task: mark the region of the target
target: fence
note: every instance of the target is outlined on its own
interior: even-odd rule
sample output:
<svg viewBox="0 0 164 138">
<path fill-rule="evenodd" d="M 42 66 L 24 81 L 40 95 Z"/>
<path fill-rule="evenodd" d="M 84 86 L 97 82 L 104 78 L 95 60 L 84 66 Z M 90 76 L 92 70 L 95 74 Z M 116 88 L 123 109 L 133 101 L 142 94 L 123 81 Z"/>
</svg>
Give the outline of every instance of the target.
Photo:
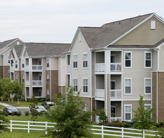
<svg viewBox="0 0 164 138">
<path fill-rule="evenodd" d="M 91 125 L 90 129 L 92 133 L 92 134 L 99 135 L 103 138 L 105 137 L 103 136 L 114 136 L 122 138 L 126 137 L 137 138 L 141 138 L 142 136 L 142 130 L 129 128 L 117 127 L 95 125 Z M 10 120 L 10 123 L 8 129 L 9 127 L 11 133 L 14 129 L 21 130 L 27 130 L 27 133 L 30 133 L 31 130 L 44 131 L 45 131 L 45 134 L 47 134 L 47 128 L 54 127 L 54 124 L 57 124 L 52 122 L 48 122 L 30 121 L 22 121 Z M 146 138 L 146 136 L 155 136 L 155 132 L 157 131 L 143 130 L 144 138 Z"/>
</svg>

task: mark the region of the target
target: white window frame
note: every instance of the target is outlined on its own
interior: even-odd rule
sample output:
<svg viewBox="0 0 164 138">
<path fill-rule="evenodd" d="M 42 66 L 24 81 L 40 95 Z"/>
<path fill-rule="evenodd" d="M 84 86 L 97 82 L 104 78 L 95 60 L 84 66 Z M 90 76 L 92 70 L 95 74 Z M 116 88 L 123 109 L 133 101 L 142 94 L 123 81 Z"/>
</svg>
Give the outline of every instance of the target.
<svg viewBox="0 0 164 138">
<path fill-rule="evenodd" d="M 87 112 L 88 108 L 87 104 L 84 104 L 83 112 Z"/>
<path fill-rule="evenodd" d="M 150 104 L 144 104 L 145 108 L 146 106 L 150 106 L 151 109 L 152 107 L 152 105 Z"/>
<path fill-rule="evenodd" d="M 88 68 L 88 53 L 83 53 L 83 69 L 84 69 Z M 86 62 L 87 64 L 86 68 L 85 66 L 84 68 L 84 62 Z M 85 61 L 84 56 L 85 54 L 87 56 Z"/>
<path fill-rule="evenodd" d="M 124 104 L 124 121 L 131 121 L 132 119 L 132 104 Z M 131 113 L 130 111 L 131 116 L 131 120 L 126 120 L 125 115 L 126 114 L 125 109 L 126 106 L 130 106 L 131 108 Z"/>
<path fill-rule="evenodd" d="M 83 78 L 83 93 L 89 93 L 88 92 L 89 89 L 88 88 L 88 78 Z M 87 80 L 87 85 L 84 84 L 84 80 Z M 85 92 L 84 91 L 84 87 L 87 87 L 87 91 Z M 85 81 L 85 83 L 86 83 L 86 82 Z"/>
<path fill-rule="evenodd" d="M 48 68 L 50 67 L 50 58 L 47 58 L 46 61 L 46 68 Z M 48 64 L 48 67 L 47 66 Z"/>
<path fill-rule="evenodd" d="M 73 83 L 74 87 L 77 86 L 77 91 L 75 88 L 74 91 L 77 92 L 78 92 L 78 78 L 76 77 L 73 78 Z M 77 84 L 75 84 L 75 79 L 76 81 Z"/>
<path fill-rule="evenodd" d="M 77 54 L 73 54 L 73 69 L 77 69 L 78 67 L 78 55 Z M 77 67 L 74 67 L 74 62 L 77 62 Z M 77 60 L 74 59 L 74 56 L 77 56 Z"/>
<path fill-rule="evenodd" d="M 124 78 L 124 95 L 132 95 L 132 78 Z M 125 85 L 125 80 L 126 80 L 129 79 L 131 80 L 131 93 L 126 93 L 125 90 L 126 86 Z"/>
<path fill-rule="evenodd" d="M 50 82 L 49 79 L 49 74 L 47 74 L 47 78 L 46 82 L 49 83 Z"/>
<path fill-rule="evenodd" d="M 124 51 L 124 68 L 132 68 L 132 51 Z M 130 53 L 131 55 L 131 59 L 130 60 L 131 66 L 130 67 L 126 67 L 126 53 Z"/>
<path fill-rule="evenodd" d="M 156 28 L 156 22 L 155 21 L 151 21 L 151 30 L 155 30 Z"/>
<path fill-rule="evenodd" d="M 152 68 L 152 52 L 150 51 L 145 51 L 144 54 L 144 68 Z M 151 60 L 150 58 L 151 64 L 151 66 L 150 67 L 146 67 L 146 53 L 150 53 L 151 55 Z"/>
<path fill-rule="evenodd" d="M 151 78 L 144 78 L 144 94 L 147 95 L 151 95 L 152 91 L 152 82 Z M 150 88 L 151 92 L 150 93 L 146 93 L 146 80 L 149 79 L 150 79 L 151 85 L 150 83 Z"/>
</svg>

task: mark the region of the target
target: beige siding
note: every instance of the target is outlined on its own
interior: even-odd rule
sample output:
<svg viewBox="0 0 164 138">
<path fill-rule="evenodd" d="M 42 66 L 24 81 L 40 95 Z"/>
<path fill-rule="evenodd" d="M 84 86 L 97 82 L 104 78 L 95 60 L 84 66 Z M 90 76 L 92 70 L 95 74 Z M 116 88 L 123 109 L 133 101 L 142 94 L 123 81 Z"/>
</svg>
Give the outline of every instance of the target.
<svg viewBox="0 0 164 138">
<path fill-rule="evenodd" d="M 157 43 L 159 41 L 164 38 L 164 25 L 155 18 L 153 17 L 140 26 L 124 37 L 114 44 L 117 45 L 153 45 Z M 155 30 L 151 30 L 151 21 L 156 21 L 156 28 Z"/>
<path fill-rule="evenodd" d="M 161 47 L 161 48 L 159 52 L 159 70 L 162 70 L 163 72 L 164 68 L 164 61 L 163 63 L 164 55 L 164 45 L 162 46 Z"/>
</svg>

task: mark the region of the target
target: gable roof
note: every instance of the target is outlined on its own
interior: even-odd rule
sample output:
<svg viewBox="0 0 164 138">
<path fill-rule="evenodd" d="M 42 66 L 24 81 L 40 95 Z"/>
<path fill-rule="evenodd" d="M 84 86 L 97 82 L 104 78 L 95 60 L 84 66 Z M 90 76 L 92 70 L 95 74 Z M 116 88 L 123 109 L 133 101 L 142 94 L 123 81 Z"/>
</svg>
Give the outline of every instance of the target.
<svg viewBox="0 0 164 138">
<path fill-rule="evenodd" d="M 18 58 L 19 58 L 23 49 L 23 45 L 15 45 L 13 46 L 16 52 Z"/>
<path fill-rule="evenodd" d="M 105 47 L 123 35 L 132 29 L 136 26 L 141 23 L 149 17 L 154 15 L 154 13 L 149 13 L 151 14 L 147 14 L 135 17 L 122 20 L 109 23 L 105 24 L 100 27 L 79 27 L 79 29 L 83 35 L 87 43 L 90 48 L 101 48 Z"/>
<path fill-rule="evenodd" d="M 8 45 L 14 41 L 18 39 L 16 38 L 8 40 L 1 42 L 0 43 L 0 49 L 1 49 Z"/>
<path fill-rule="evenodd" d="M 68 52 L 68 50 L 71 44 L 61 43 L 25 43 L 26 49 L 27 52 L 29 56 L 61 56 L 65 55 L 66 52 Z"/>
</svg>

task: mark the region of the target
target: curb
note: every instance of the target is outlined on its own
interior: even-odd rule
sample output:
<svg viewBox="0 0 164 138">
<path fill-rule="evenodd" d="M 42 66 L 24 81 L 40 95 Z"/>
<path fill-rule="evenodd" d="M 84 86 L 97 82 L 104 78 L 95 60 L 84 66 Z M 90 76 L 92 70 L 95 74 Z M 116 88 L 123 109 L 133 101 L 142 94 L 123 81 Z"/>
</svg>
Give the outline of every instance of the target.
<svg viewBox="0 0 164 138">
<path fill-rule="evenodd" d="M 29 107 L 15 107 L 18 109 L 29 109 Z"/>
</svg>

